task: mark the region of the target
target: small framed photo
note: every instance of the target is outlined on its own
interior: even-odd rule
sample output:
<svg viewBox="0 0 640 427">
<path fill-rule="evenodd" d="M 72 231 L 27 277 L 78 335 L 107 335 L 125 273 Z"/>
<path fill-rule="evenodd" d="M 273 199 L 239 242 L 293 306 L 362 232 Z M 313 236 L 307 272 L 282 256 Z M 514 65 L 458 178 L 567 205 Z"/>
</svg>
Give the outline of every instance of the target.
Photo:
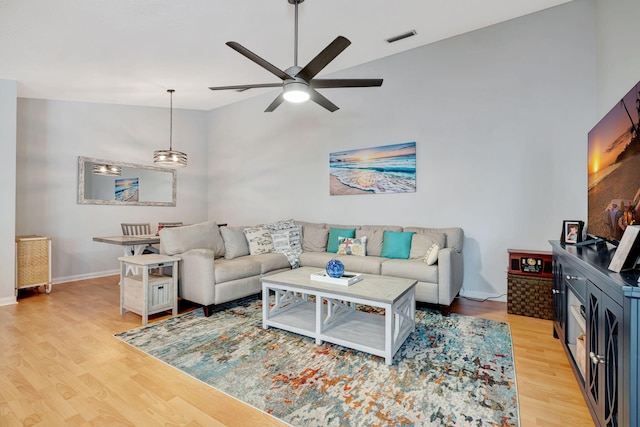
<svg viewBox="0 0 640 427">
<path fill-rule="evenodd" d="M 563 226 L 561 238 L 561 242 L 564 244 L 573 244 L 578 243 L 582 241 L 582 237 L 584 222 L 577 220 L 563 220 Z"/>
</svg>

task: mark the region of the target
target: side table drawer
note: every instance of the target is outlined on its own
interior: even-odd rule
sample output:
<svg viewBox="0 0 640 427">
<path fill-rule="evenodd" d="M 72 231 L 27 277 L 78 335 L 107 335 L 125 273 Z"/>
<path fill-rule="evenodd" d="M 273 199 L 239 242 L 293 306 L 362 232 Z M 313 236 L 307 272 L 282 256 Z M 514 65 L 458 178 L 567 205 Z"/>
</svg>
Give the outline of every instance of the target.
<svg viewBox="0 0 640 427">
<path fill-rule="evenodd" d="M 173 308 L 173 293 L 172 278 L 167 276 L 153 276 L 149 275 L 148 299 L 147 304 L 148 314 L 152 314 Z M 144 299 L 144 294 L 142 276 L 138 275 L 125 277 L 124 302 L 125 308 L 136 313 L 141 315 L 143 313 Z"/>
<path fill-rule="evenodd" d="M 172 298 L 173 294 L 172 289 L 172 280 L 169 276 L 164 279 L 149 284 L 149 311 L 159 309 L 164 310 L 172 307 Z"/>
</svg>

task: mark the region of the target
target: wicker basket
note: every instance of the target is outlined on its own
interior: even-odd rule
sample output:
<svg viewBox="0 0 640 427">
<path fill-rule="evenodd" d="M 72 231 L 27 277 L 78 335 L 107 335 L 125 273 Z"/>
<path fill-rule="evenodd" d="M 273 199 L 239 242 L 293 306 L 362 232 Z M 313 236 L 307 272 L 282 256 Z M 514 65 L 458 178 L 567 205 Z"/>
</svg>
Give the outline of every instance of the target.
<svg viewBox="0 0 640 427">
<path fill-rule="evenodd" d="M 551 278 L 534 277 L 512 274 L 508 274 L 508 302 L 507 309 L 508 313 L 544 319 L 553 319 L 553 296 L 552 291 L 553 283 Z"/>
<path fill-rule="evenodd" d="M 16 289 L 43 285 L 48 293 L 51 289 L 51 238 L 41 236 L 30 235 L 26 236 L 16 236 Z"/>
</svg>

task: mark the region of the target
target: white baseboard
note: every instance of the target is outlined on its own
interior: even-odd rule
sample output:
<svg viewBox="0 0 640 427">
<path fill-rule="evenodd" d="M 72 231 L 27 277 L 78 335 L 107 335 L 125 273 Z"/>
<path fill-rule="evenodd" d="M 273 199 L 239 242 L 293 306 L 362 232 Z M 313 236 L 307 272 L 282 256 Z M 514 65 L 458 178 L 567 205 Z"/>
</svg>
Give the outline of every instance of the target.
<svg viewBox="0 0 640 427">
<path fill-rule="evenodd" d="M 11 296 L 13 297 L 8 297 L 0 298 L 0 306 L 5 306 L 17 304 L 17 300 L 16 296 Z"/>
<path fill-rule="evenodd" d="M 52 285 L 61 284 L 78 281 L 108 276 L 119 275 L 120 273 L 119 269 L 115 269 L 117 270 L 112 270 L 94 273 L 54 278 L 52 280 Z M 15 296 L 0 298 L 0 306 L 6 306 L 11 305 L 18 304 L 17 297 Z"/>
<path fill-rule="evenodd" d="M 91 279 L 108 276 L 119 275 L 120 273 L 119 269 L 115 269 L 117 270 L 112 270 L 78 275 L 62 277 L 53 278 L 52 281 L 53 284 L 59 284 L 63 283 L 72 282 Z"/>
</svg>

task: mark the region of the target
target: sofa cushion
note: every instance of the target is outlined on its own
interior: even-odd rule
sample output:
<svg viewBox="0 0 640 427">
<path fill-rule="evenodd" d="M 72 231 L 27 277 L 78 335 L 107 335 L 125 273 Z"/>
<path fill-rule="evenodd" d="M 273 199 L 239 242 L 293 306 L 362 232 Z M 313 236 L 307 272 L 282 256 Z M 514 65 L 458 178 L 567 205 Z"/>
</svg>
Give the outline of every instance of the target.
<svg viewBox="0 0 640 427">
<path fill-rule="evenodd" d="M 329 229 L 332 228 L 336 228 L 349 229 L 353 228 L 357 230 L 358 229 L 362 227 L 359 225 L 354 225 L 334 224 L 327 224 L 325 228 Z"/>
<path fill-rule="evenodd" d="M 326 264 L 332 259 L 336 258 L 336 254 L 325 252 L 303 252 L 299 258 L 301 267 L 302 266 L 316 267 L 323 270 L 326 268 Z"/>
<path fill-rule="evenodd" d="M 309 222 L 294 220 L 294 223 L 304 228 L 306 227 L 315 228 L 327 229 L 326 224 L 327 223 L 319 223 Z"/>
<path fill-rule="evenodd" d="M 403 231 L 402 227 L 396 226 L 386 226 L 366 225 L 356 230 L 356 238 L 367 237 L 367 255 L 380 256 L 382 250 L 383 240 L 383 234 L 385 230 L 394 231 Z"/>
<path fill-rule="evenodd" d="M 427 252 L 435 242 L 441 248 L 445 247 L 446 239 L 445 233 L 435 232 L 430 232 L 428 233 L 417 233 L 413 234 L 412 238 L 410 254 L 410 259 L 424 259 Z"/>
<path fill-rule="evenodd" d="M 326 252 L 329 230 L 324 227 L 324 224 L 316 224 L 312 223 L 296 222 L 296 224 L 302 227 L 302 250 L 306 252 Z"/>
<path fill-rule="evenodd" d="M 374 256 L 368 256 L 364 257 L 344 255 L 336 257 L 345 265 L 345 271 L 360 273 L 374 274 L 381 275 L 381 265 L 388 259 Z"/>
<path fill-rule="evenodd" d="M 413 232 L 396 232 L 384 230 L 383 244 L 381 256 L 387 258 L 408 259 L 410 254 L 411 243 Z"/>
<path fill-rule="evenodd" d="M 250 255 L 257 255 L 257 254 L 273 252 L 274 248 L 273 242 L 269 231 L 266 227 L 260 226 L 245 228 L 243 231 L 248 243 Z"/>
<path fill-rule="evenodd" d="M 249 255 L 249 248 L 243 229 L 245 228 L 237 228 L 225 226 L 221 226 L 220 231 L 224 242 L 225 250 L 225 259 L 231 259 L 243 256 Z"/>
<path fill-rule="evenodd" d="M 359 238 L 348 238 L 340 236 L 338 239 L 339 244 L 337 254 L 342 255 L 367 256 L 366 248 L 367 238 L 366 236 Z"/>
<path fill-rule="evenodd" d="M 412 227 L 404 227 L 403 231 L 412 231 L 418 233 L 440 232 L 445 234 L 446 238 L 445 246 L 442 248 L 451 248 L 458 252 L 462 252 L 463 247 L 464 235 L 463 229 L 458 227 L 442 228 L 434 228 Z"/>
<path fill-rule="evenodd" d="M 341 237 L 354 238 L 355 236 L 356 228 L 341 228 L 333 227 L 329 229 L 329 233 L 327 247 L 327 252 L 333 253 L 337 253 L 339 243 L 338 242 L 338 238 Z"/>
<path fill-rule="evenodd" d="M 158 232 L 161 238 L 160 249 L 161 253 L 169 255 L 173 255 L 185 252 L 192 249 L 209 249 L 213 251 L 215 258 L 219 258 L 225 255 L 225 248 L 223 239 L 218 226 L 215 222 L 211 221 L 185 226 L 164 228 Z"/>
<path fill-rule="evenodd" d="M 249 260 L 253 260 L 259 262 L 261 266 L 260 274 L 266 274 L 277 270 L 286 269 L 290 269 L 291 266 L 285 254 L 279 253 L 267 253 L 256 255 L 251 255 L 247 257 Z"/>
<path fill-rule="evenodd" d="M 262 266 L 260 260 L 253 259 L 249 256 L 245 256 L 229 260 L 225 259 L 216 260 L 214 263 L 214 275 L 216 283 L 221 283 L 239 279 L 243 279 L 249 277 L 259 275 L 261 274 Z"/>
<path fill-rule="evenodd" d="M 422 282 L 438 283 L 438 266 L 434 265 L 430 266 L 421 260 L 411 260 L 389 259 L 381 264 L 381 274 L 387 276 L 406 278 L 413 279 Z"/>
</svg>

